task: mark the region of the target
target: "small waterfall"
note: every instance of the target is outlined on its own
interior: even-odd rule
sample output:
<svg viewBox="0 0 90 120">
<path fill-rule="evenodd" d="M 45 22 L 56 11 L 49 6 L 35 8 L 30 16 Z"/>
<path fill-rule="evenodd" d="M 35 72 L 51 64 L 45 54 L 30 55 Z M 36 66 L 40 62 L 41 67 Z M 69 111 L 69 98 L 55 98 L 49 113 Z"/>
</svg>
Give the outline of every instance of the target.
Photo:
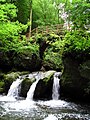
<svg viewBox="0 0 90 120">
<path fill-rule="evenodd" d="M 60 87 L 59 82 L 60 81 L 59 76 L 62 74 L 60 72 L 56 72 L 54 75 L 53 85 L 52 94 L 52 99 L 54 100 L 58 100 L 59 98 L 59 91 Z"/>
<path fill-rule="evenodd" d="M 39 80 L 36 80 L 31 86 L 27 94 L 27 96 L 26 100 L 29 100 L 27 99 L 32 100 L 33 100 L 33 97 L 36 86 Z"/>
<path fill-rule="evenodd" d="M 40 72 L 35 73 L 37 74 L 32 74 L 34 78 L 35 76 L 36 81 L 31 85 L 29 91 L 28 91 L 26 100 L 33 100 L 33 97 L 36 86 L 40 79 L 44 78 L 45 74 L 44 76 L 44 73 Z"/>
<path fill-rule="evenodd" d="M 17 98 L 19 93 L 20 87 L 20 85 L 23 80 L 24 79 L 20 79 L 22 78 L 20 77 L 15 80 L 17 81 L 14 81 L 10 87 L 9 91 L 8 92 L 7 97 L 10 97 Z"/>
</svg>

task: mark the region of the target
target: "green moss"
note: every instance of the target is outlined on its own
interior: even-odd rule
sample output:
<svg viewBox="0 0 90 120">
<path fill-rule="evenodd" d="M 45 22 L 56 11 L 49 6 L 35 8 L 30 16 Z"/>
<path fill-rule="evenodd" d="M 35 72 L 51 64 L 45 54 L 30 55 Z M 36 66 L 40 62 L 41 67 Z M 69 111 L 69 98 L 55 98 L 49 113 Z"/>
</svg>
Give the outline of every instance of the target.
<svg viewBox="0 0 90 120">
<path fill-rule="evenodd" d="M 46 74 L 45 78 L 43 79 L 42 79 L 45 83 L 46 84 L 52 79 L 55 72 L 56 71 L 48 71 Z"/>
<path fill-rule="evenodd" d="M 84 31 L 71 31 L 69 32 L 65 35 L 63 42 L 64 44 L 64 50 L 63 54 L 65 55 L 66 54 L 70 54 L 71 53 L 74 57 L 78 58 L 76 57 L 80 58 L 82 54 L 83 56 L 89 54 L 90 54 L 90 33 L 88 33 Z"/>
<path fill-rule="evenodd" d="M 21 85 L 21 96 L 26 97 L 27 95 L 27 93 L 30 87 L 35 80 L 35 78 L 33 78 L 31 79 L 26 77 L 22 82 Z"/>
<path fill-rule="evenodd" d="M 88 60 L 84 62 L 80 65 L 79 69 L 81 76 L 85 78 L 90 80 L 90 60 Z"/>
<path fill-rule="evenodd" d="M 3 93 L 4 91 L 4 82 L 2 81 L 0 81 L 0 93 Z"/>
<path fill-rule="evenodd" d="M 19 74 L 21 73 L 17 72 L 13 72 L 9 73 L 5 75 L 4 76 L 4 80 L 7 81 L 5 80 L 10 81 L 14 81 L 18 76 L 19 78 Z"/>
</svg>

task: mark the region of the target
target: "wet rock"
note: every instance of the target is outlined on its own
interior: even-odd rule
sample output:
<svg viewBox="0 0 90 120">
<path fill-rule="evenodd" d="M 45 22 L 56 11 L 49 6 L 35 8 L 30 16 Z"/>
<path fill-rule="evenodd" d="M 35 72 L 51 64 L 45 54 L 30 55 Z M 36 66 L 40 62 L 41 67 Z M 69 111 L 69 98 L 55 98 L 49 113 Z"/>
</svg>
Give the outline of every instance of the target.
<svg viewBox="0 0 90 120">
<path fill-rule="evenodd" d="M 79 100 L 83 101 L 81 100 L 89 101 L 90 99 L 90 74 L 89 70 L 90 66 L 90 62 L 89 62 L 90 60 L 87 60 L 80 63 L 80 60 L 78 63 L 78 60 L 73 58 L 74 57 L 66 56 L 68 57 L 64 57 L 63 60 L 64 68 L 61 78 L 61 90 L 62 96 L 67 96 L 65 97 L 73 98 L 75 100 Z"/>
<path fill-rule="evenodd" d="M 49 71 L 44 73 L 46 74 L 44 78 L 39 80 L 39 82 L 37 84 L 34 94 L 34 99 L 38 100 L 39 98 L 39 100 L 44 99 L 45 100 L 46 99 L 50 100 L 48 99 L 52 99 L 52 92 L 53 80 L 53 76 L 55 72 L 56 71 Z"/>
<path fill-rule="evenodd" d="M 30 87 L 36 79 L 34 78 L 29 78 L 27 77 L 22 81 L 21 86 L 21 90 L 20 95 L 21 97 L 25 97 L 26 99 L 27 95 L 28 90 L 29 92 Z"/>
</svg>

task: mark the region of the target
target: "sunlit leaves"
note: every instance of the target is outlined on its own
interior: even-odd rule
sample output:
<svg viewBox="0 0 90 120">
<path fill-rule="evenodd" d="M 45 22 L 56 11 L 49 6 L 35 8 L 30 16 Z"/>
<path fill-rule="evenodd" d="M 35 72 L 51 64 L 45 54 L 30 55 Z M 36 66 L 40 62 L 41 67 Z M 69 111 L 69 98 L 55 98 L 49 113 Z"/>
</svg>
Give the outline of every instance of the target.
<svg viewBox="0 0 90 120">
<path fill-rule="evenodd" d="M 71 10 L 68 12 L 70 12 L 69 16 L 70 14 L 69 18 L 73 23 L 75 29 L 83 29 L 84 30 L 89 28 L 87 27 L 90 23 L 90 3 L 88 3 L 84 0 L 85 1 L 79 1 L 73 2 L 73 4 L 71 6 Z"/>
<path fill-rule="evenodd" d="M 86 52 L 87 54 L 87 51 L 89 55 L 90 51 L 90 33 L 85 32 L 81 31 L 74 31 L 72 32 L 68 32 L 65 36 L 64 41 L 63 41 L 65 45 L 64 46 L 64 51 L 65 53 L 72 52 L 72 53 L 75 52 L 79 54 L 81 52 Z"/>
<path fill-rule="evenodd" d="M 58 23 L 58 17 L 57 10 L 52 2 L 52 0 L 47 1 L 49 0 L 33 0 L 33 17 L 34 23 L 36 23 L 38 25 L 48 25 Z"/>
<path fill-rule="evenodd" d="M 9 4 L 5 3 L 7 4 L 1 4 L 0 7 L 0 21 L 3 21 L 12 20 L 17 16 L 16 12 L 17 12 L 16 6 L 13 4 Z"/>
</svg>

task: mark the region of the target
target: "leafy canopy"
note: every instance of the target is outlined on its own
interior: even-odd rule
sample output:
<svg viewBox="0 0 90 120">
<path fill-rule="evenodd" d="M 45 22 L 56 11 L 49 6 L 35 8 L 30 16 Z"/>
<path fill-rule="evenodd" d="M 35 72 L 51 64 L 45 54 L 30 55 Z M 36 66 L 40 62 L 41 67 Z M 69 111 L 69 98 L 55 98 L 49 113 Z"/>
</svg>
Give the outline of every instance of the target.
<svg viewBox="0 0 90 120">
<path fill-rule="evenodd" d="M 18 47 L 23 46 L 23 37 L 22 32 L 26 30 L 28 26 L 29 25 L 24 25 L 20 23 L 17 21 L 15 21 L 16 15 L 17 17 L 16 11 L 17 13 L 17 9 L 15 5 L 10 3 L 5 2 L 4 0 L 0 0 L 0 7 L 1 5 L 0 10 L 0 50 L 8 51 L 13 49 L 16 50 L 17 50 Z M 22 42 L 19 41 L 22 39 Z"/>
</svg>

